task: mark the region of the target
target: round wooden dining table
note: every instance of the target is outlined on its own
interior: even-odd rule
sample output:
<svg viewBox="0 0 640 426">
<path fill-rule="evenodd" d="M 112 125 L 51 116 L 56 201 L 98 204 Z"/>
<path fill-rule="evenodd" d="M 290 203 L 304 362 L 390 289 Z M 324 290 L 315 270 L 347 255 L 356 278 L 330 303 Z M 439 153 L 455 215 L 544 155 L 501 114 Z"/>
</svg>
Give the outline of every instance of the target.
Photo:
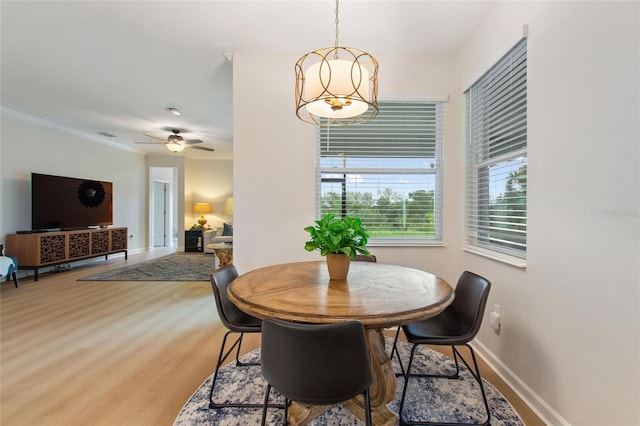
<svg viewBox="0 0 640 426">
<path fill-rule="evenodd" d="M 273 265 L 248 272 L 235 279 L 228 288 L 228 298 L 244 312 L 262 319 L 278 319 L 296 322 L 324 324 L 358 320 L 364 325 L 370 354 L 374 381 L 370 389 L 372 420 L 374 425 L 395 425 L 398 417 L 385 406 L 396 396 L 396 380 L 389 356 L 385 348 L 383 329 L 433 317 L 442 311 L 453 301 L 454 291 L 446 281 L 428 272 L 398 265 L 370 262 L 351 262 L 347 280 L 330 280 L 325 261 L 313 261 Z M 329 407 L 308 406 L 301 404 L 292 404 L 289 410 L 289 422 L 293 425 L 304 424 L 326 411 Z M 364 401 L 361 395 L 341 404 L 360 418 L 364 420 Z"/>
</svg>

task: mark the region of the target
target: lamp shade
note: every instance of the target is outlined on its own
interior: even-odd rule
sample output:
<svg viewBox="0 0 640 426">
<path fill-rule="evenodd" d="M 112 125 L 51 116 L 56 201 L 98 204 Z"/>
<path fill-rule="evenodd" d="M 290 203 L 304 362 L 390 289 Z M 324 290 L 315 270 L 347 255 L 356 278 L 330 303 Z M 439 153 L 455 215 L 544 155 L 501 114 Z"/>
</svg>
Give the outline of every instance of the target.
<svg viewBox="0 0 640 426">
<path fill-rule="evenodd" d="M 341 60 L 326 60 L 309 66 L 305 75 L 306 79 L 306 95 L 308 99 L 317 99 L 306 104 L 306 108 L 310 113 L 320 117 L 331 118 L 344 118 L 359 115 L 367 111 L 369 96 L 369 74 L 367 70 L 356 62 Z"/>
<path fill-rule="evenodd" d="M 228 216 L 232 216 L 233 214 L 234 200 L 231 196 L 229 199 L 228 197 L 225 203 L 223 214 Z"/>
<path fill-rule="evenodd" d="M 201 215 L 198 221 L 198 222 L 202 228 L 206 224 L 207 220 L 204 216 L 204 214 L 208 214 L 213 212 L 212 208 L 210 203 L 195 203 L 194 208 L 194 213 L 199 214 Z"/>
<path fill-rule="evenodd" d="M 194 213 L 201 214 L 207 214 L 212 213 L 212 208 L 210 203 L 195 203 L 194 209 Z"/>
</svg>

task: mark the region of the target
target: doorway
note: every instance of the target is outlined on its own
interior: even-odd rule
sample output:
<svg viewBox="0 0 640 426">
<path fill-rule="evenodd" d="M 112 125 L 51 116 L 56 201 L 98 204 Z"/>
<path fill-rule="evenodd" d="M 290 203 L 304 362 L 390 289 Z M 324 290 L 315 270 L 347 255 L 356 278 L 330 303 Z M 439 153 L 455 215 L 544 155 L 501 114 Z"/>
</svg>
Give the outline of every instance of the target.
<svg viewBox="0 0 640 426">
<path fill-rule="evenodd" d="M 153 181 L 153 247 L 166 247 L 168 244 L 169 222 L 170 200 L 169 183 L 160 181 Z"/>
<path fill-rule="evenodd" d="M 178 208 L 177 179 L 177 168 L 171 167 L 150 167 L 149 190 L 149 238 L 148 242 L 150 247 L 175 247 L 178 243 Z"/>
</svg>

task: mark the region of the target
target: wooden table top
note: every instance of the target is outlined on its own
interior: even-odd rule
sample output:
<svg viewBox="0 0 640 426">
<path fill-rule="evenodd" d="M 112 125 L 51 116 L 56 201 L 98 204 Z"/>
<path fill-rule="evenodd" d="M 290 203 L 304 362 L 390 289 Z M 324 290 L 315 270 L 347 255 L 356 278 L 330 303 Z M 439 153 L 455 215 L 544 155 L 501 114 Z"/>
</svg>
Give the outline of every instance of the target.
<svg viewBox="0 0 640 426">
<path fill-rule="evenodd" d="M 233 244 L 231 243 L 212 243 L 214 244 L 209 244 L 205 247 L 211 249 L 218 249 L 222 250 L 224 249 L 229 250 L 233 250 Z"/>
<path fill-rule="evenodd" d="M 261 319 L 275 318 L 292 321 L 312 323 L 332 323 L 353 320 L 360 320 L 365 327 L 376 328 L 405 324 L 434 316 L 440 312 L 454 300 L 453 288 L 444 280 L 428 272 L 397 265 L 369 262 L 352 262 L 347 280 L 330 281 L 325 261 L 314 261 L 273 265 L 248 272 L 235 279 L 228 288 L 228 297 L 242 310 Z"/>
</svg>

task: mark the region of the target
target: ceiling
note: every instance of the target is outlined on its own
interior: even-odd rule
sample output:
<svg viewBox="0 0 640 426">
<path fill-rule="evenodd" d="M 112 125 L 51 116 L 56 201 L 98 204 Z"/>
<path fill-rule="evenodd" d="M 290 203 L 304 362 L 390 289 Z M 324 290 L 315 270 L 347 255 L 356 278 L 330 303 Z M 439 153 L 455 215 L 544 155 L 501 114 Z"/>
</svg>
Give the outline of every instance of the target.
<svg viewBox="0 0 640 426">
<path fill-rule="evenodd" d="M 2 1 L 0 5 L 1 29 L 0 107 L 5 114 L 19 116 L 73 134 L 136 152 L 171 153 L 162 145 L 141 145 L 133 142 L 154 142 L 146 134 L 166 139 L 170 128 L 182 129 L 184 139 L 199 139 L 216 152 L 187 149 L 181 155 L 196 158 L 229 159 L 233 156 L 232 77 L 232 53 L 266 53 L 299 55 L 334 44 L 335 3 L 331 0 L 315 1 L 59 1 Z M 448 54 L 456 52 L 470 33 L 488 13 L 494 2 L 482 1 L 409 1 L 343 0 L 340 4 L 340 44 L 360 48 L 372 54 Z M 178 118 L 166 111 L 171 106 L 183 111 Z M 115 136 L 102 136 L 101 131 Z"/>
</svg>

